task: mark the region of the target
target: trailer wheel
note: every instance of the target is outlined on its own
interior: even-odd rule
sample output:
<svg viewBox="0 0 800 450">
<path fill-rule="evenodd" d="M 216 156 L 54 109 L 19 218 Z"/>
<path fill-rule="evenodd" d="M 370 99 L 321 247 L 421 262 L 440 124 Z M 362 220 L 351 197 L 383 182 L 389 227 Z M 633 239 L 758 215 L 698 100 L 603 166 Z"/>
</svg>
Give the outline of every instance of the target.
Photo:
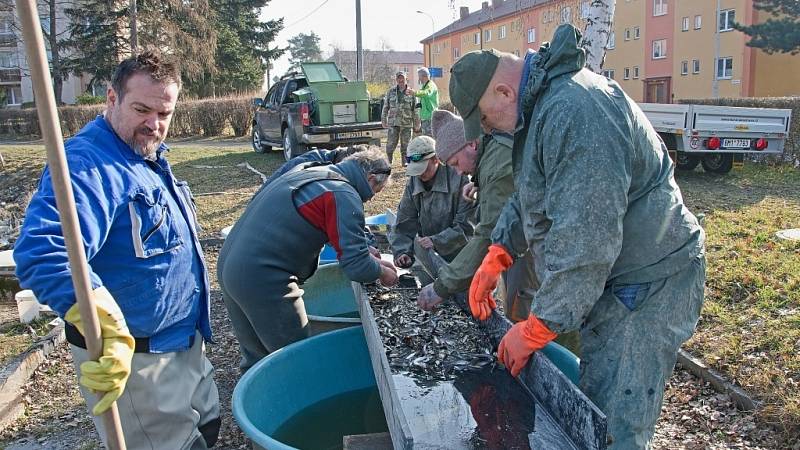
<svg viewBox="0 0 800 450">
<path fill-rule="evenodd" d="M 727 153 L 718 153 L 709 155 L 703 156 L 701 163 L 705 171 L 720 174 L 727 174 L 733 168 L 733 154 Z"/>
<path fill-rule="evenodd" d="M 700 157 L 696 155 L 689 154 L 680 150 L 676 155 L 676 169 L 684 171 L 690 171 L 695 169 L 700 162 Z"/>
</svg>

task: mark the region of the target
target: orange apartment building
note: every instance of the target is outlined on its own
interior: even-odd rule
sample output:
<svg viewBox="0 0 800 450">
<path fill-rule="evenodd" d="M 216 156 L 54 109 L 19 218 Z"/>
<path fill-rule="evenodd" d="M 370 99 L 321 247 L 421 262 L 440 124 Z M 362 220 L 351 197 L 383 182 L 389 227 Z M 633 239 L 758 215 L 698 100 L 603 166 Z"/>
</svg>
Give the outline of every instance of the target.
<svg viewBox="0 0 800 450">
<path fill-rule="evenodd" d="M 800 95 L 800 57 L 787 54 L 769 55 L 759 50 L 746 46 L 747 36 L 731 27 L 734 21 L 747 25 L 765 20 L 768 15 L 753 8 L 753 0 L 719 0 L 719 11 L 716 0 L 616 0 L 614 24 L 603 67 L 605 75 L 616 80 L 635 101 L 671 103 L 679 99 L 723 97 L 764 97 Z M 442 68 L 444 77 L 435 79 L 444 98 L 448 98 L 449 69 L 460 56 L 470 51 L 491 48 L 520 55 L 550 39 L 555 29 L 562 23 L 571 23 L 580 29 L 584 28 L 590 0 L 493 0 L 484 3 L 478 11 L 471 12 L 465 7 L 461 7 L 458 19 L 422 41 L 426 61 L 433 59 L 433 66 Z"/>
</svg>

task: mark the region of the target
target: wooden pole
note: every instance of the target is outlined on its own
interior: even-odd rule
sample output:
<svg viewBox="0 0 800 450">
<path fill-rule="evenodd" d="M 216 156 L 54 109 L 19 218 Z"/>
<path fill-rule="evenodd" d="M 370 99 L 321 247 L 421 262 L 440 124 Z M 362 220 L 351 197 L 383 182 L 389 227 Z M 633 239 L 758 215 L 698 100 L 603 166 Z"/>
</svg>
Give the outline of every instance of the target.
<svg viewBox="0 0 800 450">
<path fill-rule="evenodd" d="M 35 95 L 40 126 L 47 153 L 47 160 L 52 179 L 61 224 L 66 246 L 76 298 L 84 330 L 86 345 L 90 359 L 97 360 L 102 352 L 102 343 L 99 323 L 92 294 L 87 262 L 85 253 L 69 175 L 48 63 L 35 0 L 16 0 L 17 11 L 21 21 L 24 41 Z M 111 450 L 122 450 L 126 448 L 116 403 L 102 416 L 105 428 L 107 445 Z"/>
</svg>

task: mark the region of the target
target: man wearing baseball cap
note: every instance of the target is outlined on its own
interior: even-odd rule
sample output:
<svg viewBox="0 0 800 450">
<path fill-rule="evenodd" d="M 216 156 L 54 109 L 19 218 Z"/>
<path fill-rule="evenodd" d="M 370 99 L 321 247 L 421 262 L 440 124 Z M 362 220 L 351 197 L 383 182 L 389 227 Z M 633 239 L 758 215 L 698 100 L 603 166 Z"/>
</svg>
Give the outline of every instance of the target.
<svg viewBox="0 0 800 450">
<path fill-rule="evenodd" d="M 581 33 L 568 23 L 557 28 L 552 41 L 522 58 L 492 50 L 467 53 L 451 67 L 450 98 L 464 117 L 466 140 L 480 136 L 481 127 L 514 133 L 513 170 L 518 195 L 505 208 L 492 235 L 494 243 L 474 277 L 470 290 L 470 305 L 478 318 L 486 318 L 494 304 L 491 294 L 499 276 L 527 246 L 534 252 L 540 282 L 529 318 L 511 327 L 499 346 L 498 357 L 516 377 L 532 355 L 560 333 L 581 329 L 581 389 L 607 415 L 612 449 L 648 448 L 661 407 L 665 383 L 671 374 L 680 345 L 692 335 L 702 306 L 705 276 L 704 231 L 683 203 L 681 193 L 673 178 L 673 165 L 662 142 L 638 106 L 613 81 L 585 69 L 585 51 L 580 47 Z"/>
<path fill-rule="evenodd" d="M 410 267 L 417 260 L 422 266 L 423 272 L 417 272 L 426 284 L 432 280 L 436 273 L 428 255 L 431 249 L 447 261 L 451 261 L 466 244 L 473 233 L 474 203 L 461 197 L 461 191 L 469 180 L 453 169 L 441 164 L 436 157 L 434 140 L 430 137 L 422 135 L 415 138 L 409 143 L 406 172 L 409 178 L 398 208 L 397 219 L 389 238 L 396 265 L 402 268 Z"/>
<path fill-rule="evenodd" d="M 385 94 L 382 111 L 382 126 L 388 129 L 386 152 L 389 163 L 392 164 L 393 154 L 399 142 L 400 146 L 401 160 L 402 165 L 406 165 L 405 157 L 407 149 L 413 130 L 419 130 L 420 126 L 419 112 L 416 106 L 416 98 L 412 90 L 408 87 L 406 73 L 399 70 L 396 74 L 396 84 Z"/>
</svg>

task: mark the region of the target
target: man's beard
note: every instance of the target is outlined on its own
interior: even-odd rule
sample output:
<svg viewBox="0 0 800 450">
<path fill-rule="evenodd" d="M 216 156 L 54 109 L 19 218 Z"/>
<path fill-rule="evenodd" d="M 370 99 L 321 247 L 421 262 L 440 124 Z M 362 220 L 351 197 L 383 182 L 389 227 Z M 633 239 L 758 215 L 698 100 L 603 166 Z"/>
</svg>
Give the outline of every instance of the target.
<svg viewBox="0 0 800 450">
<path fill-rule="evenodd" d="M 155 161 L 157 156 L 156 154 L 163 141 L 163 137 L 153 130 L 152 135 L 148 135 L 149 129 L 142 129 L 140 128 L 134 132 L 132 137 L 127 143 L 134 151 L 145 159 Z M 152 138 L 145 140 L 137 140 L 137 132 L 141 137 Z"/>
</svg>

